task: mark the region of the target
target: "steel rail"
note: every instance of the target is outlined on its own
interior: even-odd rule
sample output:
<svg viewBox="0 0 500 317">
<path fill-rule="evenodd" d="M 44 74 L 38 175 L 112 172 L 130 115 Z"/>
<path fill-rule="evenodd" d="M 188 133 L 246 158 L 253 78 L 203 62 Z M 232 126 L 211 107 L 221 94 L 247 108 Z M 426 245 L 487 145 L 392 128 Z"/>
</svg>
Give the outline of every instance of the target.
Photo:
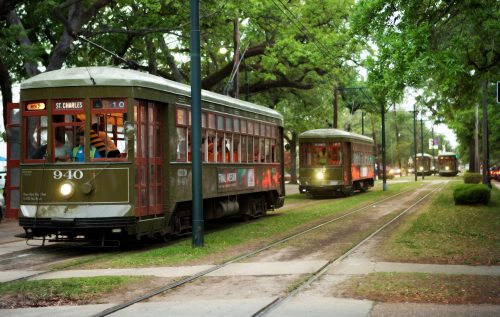
<svg viewBox="0 0 500 317">
<path fill-rule="evenodd" d="M 90 317 L 103 317 L 124 309 L 135 304 L 177 287 L 188 283 L 215 271 L 219 270 L 231 264 L 260 253 L 273 247 L 310 232 L 320 228 L 331 223 L 339 220 L 380 203 L 391 199 L 413 190 L 414 189 L 409 189 L 374 202 L 373 202 L 344 214 L 299 232 L 295 233 L 273 242 L 263 247 L 237 256 L 221 264 L 175 282 L 169 284 L 131 300 L 117 305 L 104 310 L 103 311 L 93 315 Z M 277 302 L 280 299 L 276 299 Z"/>
<path fill-rule="evenodd" d="M 263 307 L 250 317 L 258 317 L 265 316 L 290 300 L 290 299 L 298 294 L 308 287 L 315 281 L 322 276 L 334 266 L 338 264 L 371 239 L 387 227 L 423 201 L 431 195 L 445 187 L 446 184 L 436 188 L 419 199 L 414 203 L 390 220 L 381 226 L 357 244 L 355 245 L 343 254 L 335 259 L 329 261 L 315 272 L 311 277 L 301 284 L 291 292 L 284 296 L 275 298 L 270 303 Z"/>
</svg>

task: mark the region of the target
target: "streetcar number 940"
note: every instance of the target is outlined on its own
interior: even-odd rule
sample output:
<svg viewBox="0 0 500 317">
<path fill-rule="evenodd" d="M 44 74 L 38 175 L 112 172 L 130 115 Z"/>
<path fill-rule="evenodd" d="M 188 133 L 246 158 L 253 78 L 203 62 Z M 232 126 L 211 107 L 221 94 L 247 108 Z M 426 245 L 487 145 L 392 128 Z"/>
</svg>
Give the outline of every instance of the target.
<svg viewBox="0 0 500 317">
<path fill-rule="evenodd" d="M 53 178 L 57 180 L 62 179 L 70 179 L 68 180 L 75 179 L 81 179 L 83 178 L 83 174 L 82 170 L 77 170 L 68 170 L 67 171 L 55 170 L 53 173 Z"/>
</svg>

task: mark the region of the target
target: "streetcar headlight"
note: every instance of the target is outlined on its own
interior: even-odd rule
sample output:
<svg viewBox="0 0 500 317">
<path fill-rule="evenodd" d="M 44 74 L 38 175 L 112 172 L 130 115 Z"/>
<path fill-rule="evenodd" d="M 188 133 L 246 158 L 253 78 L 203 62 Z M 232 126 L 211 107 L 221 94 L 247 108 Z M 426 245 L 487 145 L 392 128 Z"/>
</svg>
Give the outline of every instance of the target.
<svg viewBox="0 0 500 317">
<path fill-rule="evenodd" d="M 445 166 L 445 170 L 448 171 L 449 170 L 449 166 Z"/>
<path fill-rule="evenodd" d="M 316 176 L 317 181 L 318 180 L 323 180 L 325 178 L 326 168 L 324 168 L 322 169 L 317 171 L 315 176 Z"/>
<path fill-rule="evenodd" d="M 59 189 L 60 194 L 64 197 L 67 198 L 71 197 L 73 195 L 74 191 L 74 184 L 70 182 L 65 182 L 63 183 L 62 183 Z"/>
<path fill-rule="evenodd" d="M 418 169 L 421 171 L 423 171 L 424 168 L 422 166 Z"/>
</svg>

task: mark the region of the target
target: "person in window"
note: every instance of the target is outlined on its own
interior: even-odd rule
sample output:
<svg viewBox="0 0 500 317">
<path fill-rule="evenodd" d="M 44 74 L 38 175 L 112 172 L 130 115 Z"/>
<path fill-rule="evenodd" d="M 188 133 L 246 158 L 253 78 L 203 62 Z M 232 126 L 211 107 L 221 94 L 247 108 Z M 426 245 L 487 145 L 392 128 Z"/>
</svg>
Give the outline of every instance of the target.
<svg viewBox="0 0 500 317">
<path fill-rule="evenodd" d="M 100 157 L 106 157 L 106 146 L 103 140 L 103 139 L 100 138 L 98 133 L 97 130 L 93 129 L 91 129 L 90 132 L 90 140 L 91 146 L 95 147 L 99 153 L 100 155 Z"/>
<path fill-rule="evenodd" d="M 84 162 L 85 160 L 85 156 L 84 152 L 85 146 L 85 139 L 83 135 L 79 135 L 78 137 L 77 135 L 77 143 L 80 145 L 75 146 L 72 151 L 72 157 L 75 162 Z M 90 145 L 90 158 L 101 158 L 101 156 L 98 150 L 92 145 Z"/>
<path fill-rule="evenodd" d="M 120 156 L 120 152 L 113 141 L 112 140 L 107 134 L 104 130 L 104 126 L 105 125 L 96 123 L 92 125 L 91 135 L 91 139 L 92 137 L 92 131 L 97 131 L 98 137 L 104 142 L 105 146 L 105 151 L 104 155 L 99 149 L 99 153 L 104 157 L 105 156 L 109 158 L 119 157 Z M 92 144 L 92 139 L 91 141 Z"/>
</svg>

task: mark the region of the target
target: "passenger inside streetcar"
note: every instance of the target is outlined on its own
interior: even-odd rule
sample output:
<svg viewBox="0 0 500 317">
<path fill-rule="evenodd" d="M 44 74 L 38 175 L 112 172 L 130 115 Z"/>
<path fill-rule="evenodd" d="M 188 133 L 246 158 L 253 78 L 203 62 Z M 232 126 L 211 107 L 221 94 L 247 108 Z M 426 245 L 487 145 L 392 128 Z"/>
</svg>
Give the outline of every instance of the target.
<svg viewBox="0 0 500 317">
<path fill-rule="evenodd" d="M 72 153 L 72 157 L 75 162 L 84 162 L 85 160 L 85 156 L 84 152 L 85 148 L 85 137 L 82 135 L 77 135 L 77 141 L 78 145 L 73 148 Z M 101 157 L 99 151 L 92 145 L 90 145 L 90 158 L 99 158 Z"/>
</svg>

